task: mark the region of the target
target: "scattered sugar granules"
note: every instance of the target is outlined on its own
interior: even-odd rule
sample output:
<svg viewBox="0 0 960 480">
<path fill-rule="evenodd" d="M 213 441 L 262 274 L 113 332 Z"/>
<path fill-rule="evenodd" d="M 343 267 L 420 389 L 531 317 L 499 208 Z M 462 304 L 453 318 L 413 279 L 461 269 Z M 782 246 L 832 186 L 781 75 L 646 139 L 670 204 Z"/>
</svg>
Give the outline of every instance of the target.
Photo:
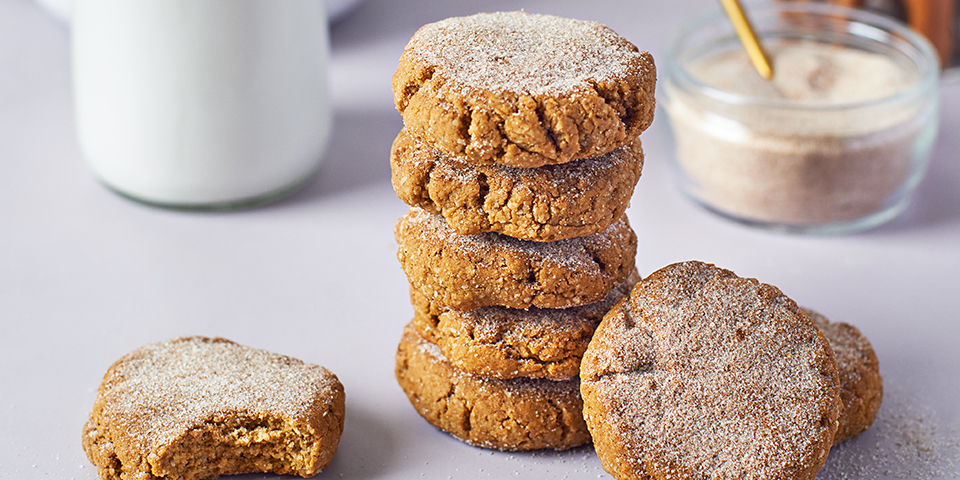
<svg viewBox="0 0 960 480">
<path fill-rule="evenodd" d="M 851 480 L 887 478 L 906 478 L 918 480 L 960 478 L 960 424 L 944 425 L 934 410 L 924 404 L 923 400 L 902 389 L 895 389 L 885 385 L 884 401 L 879 410 L 874 425 L 860 436 L 833 447 L 825 465 L 817 477 L 818 480 Z"/>
</svg>

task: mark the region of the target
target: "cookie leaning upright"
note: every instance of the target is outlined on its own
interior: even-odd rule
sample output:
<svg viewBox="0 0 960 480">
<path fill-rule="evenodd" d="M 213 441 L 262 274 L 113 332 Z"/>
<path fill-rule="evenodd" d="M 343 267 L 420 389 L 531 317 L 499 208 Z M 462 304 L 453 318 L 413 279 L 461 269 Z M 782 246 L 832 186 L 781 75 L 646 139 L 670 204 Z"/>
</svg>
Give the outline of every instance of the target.
<svg viewBox="0 0 960 480">
<path fill-rule="evenodd" d="M 402 55 L 392 82 L 395 102 L 411 134 L 448 155 L 476 164 L 498 164 L 529 168 L 602 155 L 632 140 L 651 124 L 654 113 L 655 66 L 651 55 L 640 50 L 607 27 L 598 23 L 520 12 L 498 12 L 451 18 L 423 26 L 413 35 Z"/>
<path fill-rule="evenodd" d="M 833 443 L 842 407 L 837 361 L 827 339 L 794 302 L 774 287 L 701 262 L 684 262 L 662 268 L 637 284 L 632 293 L 604 317 L 587 349 L 581 365 L 581 387 L 585 418 L 604 468 L 618 479 L 716 478 L 813 479 L 822 466 Z"/>
<path fill-rule="evenodd" d="M 243 346 L 222 338 L 186 337 L 147 345 L 122 357 L 108 369 L 99 388 L 96 401 L 83 431 L 83 447 L 90 461 L 97 466 L 100 477 L 106 480 L 153 479 L 181 480 L 210 479 L 221 475 L 254 472 L 267 472 L 311 477 L 331 463 L 344 427 L 344 388 L 335 375 L 321 366 L 308 364 L 293 358 Z"/>
</svg>

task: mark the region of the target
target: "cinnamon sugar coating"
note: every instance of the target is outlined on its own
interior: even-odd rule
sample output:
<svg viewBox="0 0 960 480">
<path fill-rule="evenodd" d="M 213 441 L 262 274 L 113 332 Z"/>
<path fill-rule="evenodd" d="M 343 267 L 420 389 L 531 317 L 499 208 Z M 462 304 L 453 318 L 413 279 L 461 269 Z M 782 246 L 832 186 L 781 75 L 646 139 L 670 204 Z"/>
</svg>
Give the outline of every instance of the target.
<svg viewBox="0 0 960 480">
<path fill-rule="evenodd" d="M 640 140 L 636 139 L 604 155 L 577 160 L 560 165 L 548 165 L 536 168 L 518 168 L 499 165 L 478 166 L 444 154 L 412 136 L 405 127 L 393 142 L 391 161 L 393 186 L 402 201 L 443 216 L 456 232 L 462 234 L 496 232 L 524 240 L 553 241 L 601 232 L 623 215 L 641 174 L 643 158 Z"/>
<path fill-rule="evenodd" d="M 832 446 L 842 405 L 836 359 L 825 337 L 798 307 L 777 288 L 701 262 L 681 262 L 659 270 L 637 284 L 629 296 L 603 318 L 584 356 L 580 375 L 585 417 L 604 468 L 617 479 L 814 479 Z"/>
<path fill-rule="evenodd" d="M 882 380 L 879 370 L 878 358 L 867 338 L 855 326 L 841 322 L 831 322 L 824 316 L 808 308 L 801 308 L 824 334 L 834 352 L 837 361 L 840 381 L 840 396 L 843 403 L 843 409 L 839 419 L 839 427 L 833 443 L 836 444 L 857 436 L 869 428 L 873 423 L 882 401 L 883 393 Z"/>
<path fill-rule="evenodd" d="M 451 156 L 479 165 L 497 163 L 516 167 L 531 168 L 602 155 L 634 138 L 653 122 L 656 73 L 653 58 L 600 23 L 518 12 L 497 12 L 450 18 L 423 26 L 415 33 L 404 50 L 392 81 L 395 103 L 412 135 Z"/>
<path fill-rule="evenodd" d="M 579 382 L 575 379 L 562 381 L 522 378 L 503 380 L 468 374 L 457 369 L 445 359 L 437 347 L 419 336 L 411 323 L 405 327 L 396 356 L 396 378 L 418 413 L 434 426 L 471 445 L 498 450 L 515 451 L 546 449 L 564 450 L 588 443 L 591 439 L 581 413 L 582 405 L 579 394 Z"/>
<path fill-rule="evenodd" d="M 267 472 L 310 477 L 329 465 L 337 449 L 344 423 L 344 389 L 336 376 L 323 367 L 307 364 L 296 359 L 239 345 L 221 338 L 187 337 L 146 345 L 119 359 L 106 372 L 88 421 L 83 430 L 83 447 L 90 461 L 97 466 L 100 477 L 106 480 L 190 480 L 213 479 L 220 475 L 253 472 Z"/>
<path fill-rule="evenodd" d="M 469 310 L 486 306 L 557 308 L 575 307 L 602 300 L 616 284 L 624 280 L 634 269 L 637 239 L 624 216 L 601 233 L 553 242 L 529 242 L 495 233 L 459 235 L 450 228 L 442 217 L 412 206 L 408 213 L 397 222 L 394 233 L 399 244 L 398 258 L 411 285 L 432 301 L 456 310 Z"/>
<path fill-rule="evenodd" d="M 411 299 L 415 313 L 413 324 L 423 338 L 439 347 L 444 356 L 457 368 L 471 374 L 504 379 L 523 377 L 568 380 L 578 376 L 582 357 L 597 325 L 610 308 L 628 294 L 633 285 L 640 279 L 635 270 L 628 278 L 619 284 L 601 301 L 578 307 L 563 309 L 514 309 L 494 306 L 465 311 L 453 310 L 430 301 L 415 289 L 411 289 Z"/>
</svg>

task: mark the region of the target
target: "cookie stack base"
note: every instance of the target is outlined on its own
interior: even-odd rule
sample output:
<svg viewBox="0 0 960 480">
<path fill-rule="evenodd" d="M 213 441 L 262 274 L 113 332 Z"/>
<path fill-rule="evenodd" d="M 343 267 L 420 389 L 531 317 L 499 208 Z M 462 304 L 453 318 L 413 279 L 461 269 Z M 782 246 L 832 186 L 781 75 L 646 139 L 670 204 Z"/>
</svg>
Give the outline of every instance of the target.
<svg viewBox="0 0 960 480">
<path fill-rule="evenodd" d="M 589 443 L 590 436 L 582 415 L 582 402 L 579 395 L 579 381 L 575 379 L 562 381 L 522 378 L 503 380 L 468 374 L 457 369 L 443 355 L 437 346 L 421 338 L 411 323 L 406 326 L 397 352 L 396 375 L 398 382 L 419 414 L 431 424 L 469 444 L 486 448 L 508 451 L 547 449 L 564 450 Z"/>
</svg>

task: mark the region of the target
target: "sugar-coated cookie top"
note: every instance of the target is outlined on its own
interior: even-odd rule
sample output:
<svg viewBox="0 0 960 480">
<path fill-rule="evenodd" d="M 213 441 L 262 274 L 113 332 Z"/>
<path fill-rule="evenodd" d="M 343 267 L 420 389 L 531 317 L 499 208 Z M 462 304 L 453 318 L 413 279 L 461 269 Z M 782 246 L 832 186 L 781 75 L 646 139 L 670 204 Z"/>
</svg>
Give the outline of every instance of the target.
<svg viewBox="0 0 960 480">
<path fill-rule="evenodd" d="M 648 70 L 652 67 L 636 47 L 607 27 L 599 23 L 523 12 L 497 12 L 450 18 L 423 26 L 411 39 L 407 48 L 428 64 L 436 65 L 443 75 L 471 87 L 493 91 L 509 91 L 551 95 L 569 93 L 579 86 L 604 81 L 620 79 L 627 75 L 655 74 Z"/>
<path fill-rule="evenodd" d="M 204 421 L 217 421 L 234 414 L 257 416 L 267 414 L 302 421 L 315 414 L 325 398 L 332 398 L 340 380 L 325 368 L 285 356 L 240 345 L 222 338 L 185 337 L 169 341 L 149 344 L 134 351 L 117 361 L 107 372 L 101 385 L 97 408 L 115 424 L 125 426 L 125 434 L 141 445 L 164 445 Z"/>
<path fill-rule="evenodd" d="M 840 408 L 837 367 L 827 341 L 789 298 L 774 287 L 701 262 L 684 262 L 663 268 L 637 284 L 629 298 L 605 316 L 587 350 L 581 368 L 582 382 L 597 384 L 592 394 L 584 394 L 585 401 L 598 402 L 610 409 L 598 420 L 612 425 L 619 434 L 616 443 L 657 479 L 681 472 L 700 472 L 691 478 L 812 478 L 825 459 L 831 445 Z"/>
</svg>

